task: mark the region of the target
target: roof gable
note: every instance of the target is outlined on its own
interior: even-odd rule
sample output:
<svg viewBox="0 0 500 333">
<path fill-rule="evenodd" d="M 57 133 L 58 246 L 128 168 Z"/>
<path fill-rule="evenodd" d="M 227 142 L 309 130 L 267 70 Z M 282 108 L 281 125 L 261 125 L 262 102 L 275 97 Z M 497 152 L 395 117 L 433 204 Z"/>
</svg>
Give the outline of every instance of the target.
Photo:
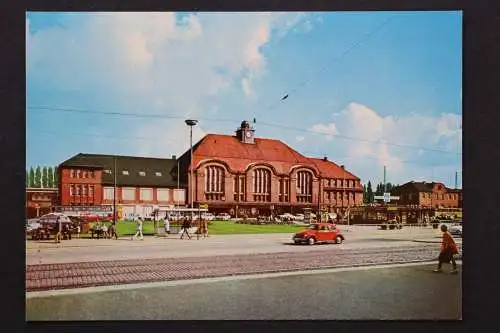
<svg viewBox="0 0 500 333">
<path fill-rule="evenodd" d="M 324 177 L 333 178 L 342 178 L 350 180 L 359 180 L 359 178 L 344 168 L 331 161 L 318 158 L 310 158 L 311 161 L 316 164 L 321 173 Z"/>
<path fill-rule="evenodd" d="M 197 166 L 206 159 L 218 159 L 225 160 L 232 172 L 244 172 L 249 164 L 262 163 L 270 164 L 279 173 L 288 173 L 292 166 L 301 165 L 317 170 L 316 166 L 306 157 L 302 155 L 281 141 L 272 139 L 259 138 L 255 138 L 255 143 L 251 144 L 241 142 L 236 136 L 213 134 L 207 134 L 204 138 L 197 143 L 193 148 L 193 163 Z M 184 157 L 189 151 L 182 156 Z"/>
</svg>

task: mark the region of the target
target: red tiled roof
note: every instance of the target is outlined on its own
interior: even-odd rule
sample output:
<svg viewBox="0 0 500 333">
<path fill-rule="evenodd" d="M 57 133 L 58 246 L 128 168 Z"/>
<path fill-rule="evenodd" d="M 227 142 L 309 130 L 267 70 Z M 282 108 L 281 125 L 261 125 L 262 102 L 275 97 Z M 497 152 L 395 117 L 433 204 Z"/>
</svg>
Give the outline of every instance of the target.
<svg viewBox="0 0 500 333">
<path fill-rule="evenodd" d="M 236 172 L 244 172 L 250 164 L 261 163 L 265 163 L 270 165 L 275 169 L 278 174 L 287 174 L 293 166 L 303 165 L 318 171 L 326 177 L 339 178 L 344 177 L 344 170 L 334 163 L 329 161 L 325 162 L 320 159 L 309 158 L 302 155 L 281 141 L 272 139 L 260 138 L 255 138 L 255 144 L 246 144 L 241 142 L 236 136 L 213 134 L 208 134 L 193 148 L 193 165 L 198 166 L 203 160 L 217 159 L 226 162 L 231 171 Z M 346 179 L 359 179 L 346 170 L 345 175 Z"/>
<path fill-rule="evenodd" d="M 309 158 L 317 167 L 321 173 L 324 177 L 333 178 L 344 178 L 348 180 L 359 180 L 359 178 L 354 175 L 345 169 L 344 169 L 335 163 L 331 161 L 317 158 Z"/>
</svg>

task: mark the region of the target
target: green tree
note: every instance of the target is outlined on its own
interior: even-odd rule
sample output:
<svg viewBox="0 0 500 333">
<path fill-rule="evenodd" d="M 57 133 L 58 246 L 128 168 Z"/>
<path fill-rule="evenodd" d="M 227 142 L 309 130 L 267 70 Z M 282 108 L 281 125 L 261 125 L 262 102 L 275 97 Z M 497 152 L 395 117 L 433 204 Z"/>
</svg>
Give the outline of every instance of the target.
<svg viewBox="0 0 500 333">
<path fill-rule="evenodd" d="M 42 169 L 42 173 L 41 184 L 43 188 L 48 188 L 48 170 L 46 166 L 45 165 Z"/>
<path fill-rule="evenodd" d="M 367 195 L 367 203 L 373 203 L 374 201 L 374 196 L 371 183 L 370 180 L 367 185 L 366 191 Z"/>
<path fill-rule="evenodd" d="M 29 187 L 34 187 L 35 185 L 35 172 L 33 168 L 34 167 L 30 167 L 29 176 Z"/>
<path fill-rule="evenodd" d="M 48 167 L 47 176 L 47 187 L 50 188 L 54 188 L 54 178 L 53 167 L 51 166 Z"/>
<path fill-rule="evenodd" d="M 42 175 L 40 166 L 37 166 L 35 170 L 35 181 L 33 185 L 34 185 L 33 187 L 37 188 L 41 188 L 41 185 Z"/>
<path fill-rule="evenodd" d="M 59 178 L 58 167 L 56 166 L 54 167 L 53 176 L 53 180 L 54 178 L 53 183 L 55 188 L 59 187 L 58 186 Z"/>
</svg>

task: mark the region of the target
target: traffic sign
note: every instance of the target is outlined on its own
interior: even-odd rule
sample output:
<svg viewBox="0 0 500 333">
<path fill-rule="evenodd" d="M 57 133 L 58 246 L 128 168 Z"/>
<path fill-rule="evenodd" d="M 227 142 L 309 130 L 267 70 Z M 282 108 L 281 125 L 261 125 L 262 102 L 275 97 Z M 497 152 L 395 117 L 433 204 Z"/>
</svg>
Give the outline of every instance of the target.
<svg viewBox="0 0 500 333">
<path fill-rule="evenodd" d="M 374 199 L 381 200 L 382 200 L 386 203 L 390 202 L 392 200 L 398 200 L 401 198 L 398 196 L 391 196 L 390 193 L 383 193 L 383 196 L 374 196 Z"/>
<path fill-rule="evenodd" d="M 201 204 L 200 203 L 199 208 L 204 209 L 208 209 L 208 204 Z"/>
</svg>

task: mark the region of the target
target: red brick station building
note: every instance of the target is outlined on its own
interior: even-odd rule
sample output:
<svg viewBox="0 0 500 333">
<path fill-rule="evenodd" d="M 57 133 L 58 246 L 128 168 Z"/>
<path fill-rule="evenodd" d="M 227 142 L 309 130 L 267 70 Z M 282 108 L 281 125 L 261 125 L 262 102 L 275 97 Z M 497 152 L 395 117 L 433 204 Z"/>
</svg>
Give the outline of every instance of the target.
<svg viewBox="0 0 500 333">
<path fill-rule="evenodd" d="M 247 121 L 243 121 L 235 135 L 208 134 L 193 146 L 193 178 L 194 208 L 206 203 L 212 213 L 227 212 L 234 216 L 249 216 L 277 214 L 286 212 L 302 213 L 304 209 L 336 211 L 362 203 L 363 190 L 360 179 L 344 168 L 325 158 L 321 159 L 305 157 L 281 141 L 272 139 L 256 138 Z M 190 149 L 179 158 L 174 157 L 167 159 L 88 154 L 78 154 L 59 164 L 59 206 L 86 206 L 113 205 L 113 191 L 116 177 L 118 212 L 124 215 L 133 214 L 148 214 L 156 208 L 178 205 L 183 206 L 190 204 Z"/>
<path fill-rule="evenodd" d="M 287 213 L 303 213 L 306 207 L 314 212 L 323 211 L 344 213 L 348 207 L 361 207 L 363 202 L 363 188 L 358 177 L 351 173 L 343 165 L 339 165 L 325 158 L 313 158 L 304 156 L 280 140 L 255 137 L 255 130 L 244 120 L 234 135 L 209 134 L 193 145 L 193 161 L 189 149 L 180 158 L 152 158 L 79 153 L 58 165 L 59 188 L 51 190 L 27 189 L 27 208 L 29 215 L 54 210 L 55 206 L 77 210 L 81 207 L 106 207 L 110 213 L 115 198 L 119 217 L 124 217 L 132 214 L 149 215 L 158 208 L 189 205 L 192 191 L 194 207 L 207 204 L 211 213 L 226 212 L 236 217 L 266 216 Z M 461 206 L 461 191 L 448 189 L 439 183 L 420 184 L 411 182 L 402 186 L 396 194 L 400 196 L 399 205 Z M 113 192 L 116 185 L 116 198 Z"/>
<path fill-rule="evenodd" d="M 225 211 L 234 216 L 249 216 L 278 214 L 286 212 L 295 213 L 302 213 L 304 208 L 310 208 L 314 210 L 327 210 L 332 212 L 363 203 L 363 190 L 360 179 L 341 166 L 325 158 L 321 159 L 305 157 L 281 141 L 272 139 L 256 138 L 254 129 L 250 127 L 248 121 L 243 121 L 234 135 L 208 134 L 193 146 L 193 160 L 190 164 L 190 150 L 186 151 L 179 159 L 181 182 L 193 185 L 193 197 L 195 204 L 208 204 L 210 211 Z M 193 172 L 193 178 L 191 183 L 190 176 L 191 167 Z"/>
</svg>

